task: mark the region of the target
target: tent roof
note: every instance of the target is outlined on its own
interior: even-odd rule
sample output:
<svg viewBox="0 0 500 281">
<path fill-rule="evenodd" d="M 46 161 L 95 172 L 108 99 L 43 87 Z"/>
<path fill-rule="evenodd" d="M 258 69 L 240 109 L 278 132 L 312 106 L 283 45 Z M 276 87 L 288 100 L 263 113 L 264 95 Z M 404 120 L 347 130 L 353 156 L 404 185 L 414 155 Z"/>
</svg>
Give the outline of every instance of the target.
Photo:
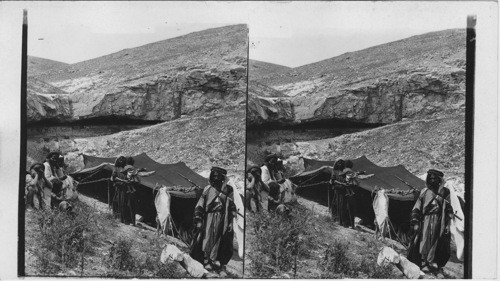
<svg viewBox="0 0 500 281">
<path fill-rule="evenodd" d="M 208 180 L 192 170 L 183 162 L 179 162 L 171 164 L 162 164 L 155 161 L 144 153 L 132 157 L 135 159 L 134 167 L 139 168 L 145 168 L 149 171 L 155 171 L 155 173 L 146 177 L 141 177 L 141 185 L 154 189 L 157 183 L 169 187 L 175 188 L 180 190 L 169 191 L 173 196 L 189 198 L 196 198 L 197 196 L 196 192 L 191 189 L 190 191 L 182 191 L 181 189 L 189 190 L 189 188 L 195 186 L 181 176 L 182 175 L 197 185 L 203 188 L 208 184 Z M 73 173 L 73 175 L 89 177 L 89 180 L 95 180 L 98 178 L 93 178 L 89 176 L 103 169 L 111 172 L 113 170 L 114 164 L 116 158 L 105 158 L 83 155 L 84 161 L 84 168 L 81 170 Z"/>
<path fill-rule="evenodd" d="M 410 190 L 410 187 L 401 181 L 401 179 L 409 184 L 419 191 L 425 187 L 425 182 L 411 173 L 402 165 L 390 167 L 381 167 L 375 164 L 366 158 L 366 156 L 351 160 L 354 165 L 353 169 L 357 171 L 366 171 L 366 174 L 374 174 L 370 177 L 365 179 L 358 179 L 360 187 L 371 192 L 377 187 L 395 191 L 396 192 L 404 192 Z M 331 175 L 332 171 L 332 167 L 335 161 L 326 161 L 303 158 L 305 171 L 291 178 L 292 181 L 299 185 L 307 180 L 309 184 L 314 183 L 313 178 L 322 173 L 327 173 Z M 415 200 L 418 194 L 408 194 L 388 193 L 388 196 L 394 199 L 401 200 Z"/>
</svg>

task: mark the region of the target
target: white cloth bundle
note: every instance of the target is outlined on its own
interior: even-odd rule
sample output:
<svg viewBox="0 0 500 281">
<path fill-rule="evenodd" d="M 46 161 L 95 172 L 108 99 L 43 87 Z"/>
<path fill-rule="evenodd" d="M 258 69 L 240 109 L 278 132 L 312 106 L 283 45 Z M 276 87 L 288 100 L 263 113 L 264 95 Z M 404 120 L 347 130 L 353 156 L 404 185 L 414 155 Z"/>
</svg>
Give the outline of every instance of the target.
<svg viewBox="0 0 500 281">
<path fill-rule="evenodd" d="M 294 184 L 288 179 L 287 179 L 281 184 L 280 185 L 280 192 L 283 192 L 284 190 L 284 203 L 288 203 L 293 201 L 297 199 L 295 198 L 294 200 Z"/>
<path fill-rule="evenodd" d="M 171 224 L 171 214 L 170 210 L 171 202 L 171 197 L 169 193 L 167 191 L 166 187 L 161 187 L 156 195 L 155 200 L 155 208 L 156 206 L 158 220 L 160 224 L 162 232 L 166 235 L 167 227 L 172 225 Z"/>
<path fill-rule="evenodd" d="M 243 247 L 244 241 L 244 228 L 245 222 L 243 217 L 239 215 L 236 215 L 233 220 L 233 229 L 237 240 L 238 246 L 238 255 L 243 259 L 244 251 Z M 243 182 L 235 182 L 234 178 L 230 178 L 228 184 L 232 186 L 234 190 L 233 191 L 234 202 L 236 209 L 239 214 L 244 214 L 245 212 L 243 201 L 241 195 L 240 197 L 240 192 L 244 192 Z"/>
<path fill-rule="evenodd" d="M 456 192 L 454 187 L 449 185 L 445 186 L 450 190 L 450 203 L 452 207 L 453 211 L 455 215 L 450 223 L 450 231 L 455 242 L 456 246 L 456 254 L 458 260 L 463 261 L 464 256 L 464 222 L 465 218 Z"/>
<path fill-rule="evenodd" d="M 389 218 L 388 213 L 389 203 L 389 199 L 384 189 L 379 189 L 381 190 L 378 190 L 375 197 L 373 201 L 373 207 L 375 215 L 375 221 L 379 228 L 383 238 L 385 235 L 386 231 L 389 227 L 388 222 Z"/>
</svg>

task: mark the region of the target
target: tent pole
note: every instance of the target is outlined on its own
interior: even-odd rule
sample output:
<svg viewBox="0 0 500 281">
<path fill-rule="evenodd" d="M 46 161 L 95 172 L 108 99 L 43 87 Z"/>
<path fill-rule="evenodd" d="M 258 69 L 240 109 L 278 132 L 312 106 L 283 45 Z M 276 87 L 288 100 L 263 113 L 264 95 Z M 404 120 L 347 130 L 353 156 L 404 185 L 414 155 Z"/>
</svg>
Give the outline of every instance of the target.
<svg viewBox="0 0 500 281">
<path fill-rule="evenodd" d="M 328 203 L 327 203 L 328 205 L 328 209 L 330 213 L 330 198 L 329 194 L 330 188 L 330 184 L 328 184 L 327 187 L 327 199 Z"/>
<path fill-rule="evenodd" d="M 110 181 L 108 178 L 108 208 L 111 209 L 110 194 Z"/>
</svg>

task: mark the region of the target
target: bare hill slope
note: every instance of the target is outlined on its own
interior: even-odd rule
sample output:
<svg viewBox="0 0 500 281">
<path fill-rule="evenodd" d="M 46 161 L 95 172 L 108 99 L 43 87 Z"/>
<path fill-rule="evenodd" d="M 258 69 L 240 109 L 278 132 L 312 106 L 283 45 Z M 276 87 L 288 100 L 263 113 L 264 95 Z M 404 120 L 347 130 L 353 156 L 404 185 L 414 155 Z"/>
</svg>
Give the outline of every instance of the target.
<svg viewBox="0 0 500 281">
<path fill-rule="evenodd" d="M 463 112 L 465 105 L 465 30 L 454 29 L 428 33 L 358 51 L 348 53 L 329 59 L 291 69 L 287 72 L 280 72 L 258 79 L 258 82 L 271 87 L 293 98 L 295 122 L 303 122 L 328 119 L 338 119 L 368 123 L 391 123 L 407 118 L 418 119 L 428 117 L 435 117 Z M 255 123 L 264 123 L 261 119 Z"/>
<path fill-rule="evenodd" d="M 276 64 L 251 59 L 250 61 L 249 59 L 249 70 L 250 74 L 249 76 L 249 80 L 259 80 L 274 76 L 278 73 L 289 71 L 292 69 L 292 68 Z"/>
<path fill-rule="evenodd" d="M 34 56 L 28 56 L 28 76 L 36 76 L 51 70 L 67 67 L 69 64 L 62 62 L 47 59 Z"/>
<path fill-rule="evenodd" d="M 196 32 L 130 49 L 126 49 L 112 54 L 70 65 L 63 68 L 54 68 L 34 76 L 38 80 L 46 82 L 70 94 L 72 116 L 58 119 L 62 122 L 70 122 L 74 120 L 97 117 L 118 116 L 132 119 L 153 120 L 172 120 L 184 115 L 199 116 L 208 112 L 244 109 L 246 84 L 247 25 L 234 25 Z M 50 104 L 43 104 L 34 108 L 50 107 Z M 41 121 L 29 116 L 29 121 Z"/>
</svg>

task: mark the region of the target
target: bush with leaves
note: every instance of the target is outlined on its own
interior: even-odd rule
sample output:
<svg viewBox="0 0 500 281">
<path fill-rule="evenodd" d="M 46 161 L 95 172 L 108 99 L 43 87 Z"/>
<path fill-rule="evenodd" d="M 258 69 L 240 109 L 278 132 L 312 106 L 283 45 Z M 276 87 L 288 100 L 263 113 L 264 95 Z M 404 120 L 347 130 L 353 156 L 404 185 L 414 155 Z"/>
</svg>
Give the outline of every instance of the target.
<svg viewBox="0 0 500 281">
<path fill-rule="evenodd" d="M 286 216 L 280 215 L 274 213 L 266 214 L 257 214 L 251 220 L 253 233 L 255 240 L 252 244 L 252 251 L 247 253 L 252 261 L 250 265 L 254 277 L 264 277 L 279 276 L 283 274 L 292 271 L 293 276 L 296 276 L 297 270 L 297 260 L 304 256 L 309 256 L 309 250 L 308 243 L 312 238 L 308 230 L 311 227 L 308 225 L 309 213 L 292 208 L 290 214 Z"/>
<path fill-rule="evenodd" d="M 60 211 L 57 209 L 47 209 L 33 213 L 36 218 L 39 227 L 38 246 L 34 254 L 37 258 L 39 264 L 38 269 L 45 274 L 54 274 L 69 268 L 74 268 L 82 261 L 85 255 L 93 251 L 93 240 L 98 234 L 97 225 L 95 217 L 87 206 L 77 201 L 72 212 Z"/>
<path fill-rule="evenodd" d="M 107 259 L 107 263 L 109 268 L 123 271 L 126 270 L 132 271 L 135 267 L 136 262 L 134 258 L 131 253 L 132 244 L 130 241 L 120 237 L 115 243 L 111 246 L 108 258 Z"/>
<path fill-rule="evenodd" d="M 364 255 L 359 257 L 349 253 L 349 243 L 344 243 L 338 240 L 336 240 L 325 249 L 323 258 L 320 262 L 320 267 L 323 273 L 321 278 L 335 279 L 344 278 L 359 278 L 382 279 L 386 279 L 393 278 L 393 271 L 391 265 L 378 266 L 376 263 L 376 257 L 371 255 L 367 256 Z M 367 249 L 366 253 L 377 252 L 372 249 Z"/>
</svg>

